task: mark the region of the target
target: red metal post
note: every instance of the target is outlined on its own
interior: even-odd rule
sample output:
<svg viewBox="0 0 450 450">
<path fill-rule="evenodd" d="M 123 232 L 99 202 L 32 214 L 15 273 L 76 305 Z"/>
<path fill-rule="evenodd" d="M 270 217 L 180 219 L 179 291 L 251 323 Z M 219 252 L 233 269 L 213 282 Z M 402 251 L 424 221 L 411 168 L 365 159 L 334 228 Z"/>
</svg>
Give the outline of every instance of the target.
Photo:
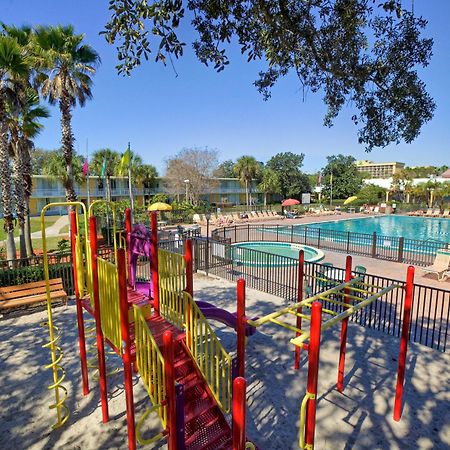
<svg viewBox="0 0 450 450">
<path fill-rule="evenodd" d="M 307 388 L 307 393 L 314 395 L 314 398 L 309 398 L 306 409 L 305 438 L 305 442 L 308 448 L 314 448 L 314 442 L 316 415 L 317 393 L 320 347 L 322 306 L 320 302 L 315 302 L 312 304 L 311 325 L 310 340 L 308 348 L 308 365 Z"/>
<path fill-rule="evenodd" d="M 192 298 L 193 296 L 193 253 L 192 240 L 188 238 L 185 242 L 185 252 L 186 274 L 186 292 L 190 294 Z M 186 312 L 187 328 L 188 332 L 186 337 L 189 346 L 190 346 L 192 337 L 190 332 L 191 326 L 191 305 L 189 302 L 187 305 Z"/>
<path fill-rule="evenodd" d="M 92 282 L 94 306 L 94 314 L 96 329 L 96 338 L 98 355 L 99 373 L 100 395 L 101 401 L 103 422 L 106 423 L 109 419 L 108 404 L 107 389 L 106 370 L 104 344 L 104 339 L 101 324 L 101 316 L 99 296 L 98 270 L 97 265 L 97 243 L 96 218 L 92 216 L 89 218 L 90 232 L 91 264 L 92 268 Z"/>
<path fill-rule="evenodd" d="M 232 450 L 245 450 L 246 440 L 246 380 L 241 377 L 236 377 L 233 382 L 232 414 Z"/>
<path fill-rule="evenodd" d="M 83 395 L 87 395 L 89 392 L 89 387 L 86 350 L 83 309 L 80 296 L 80 292 L 78 284 L 77 271 L 76 237 L 77 231 L 77 225 L 76 212 L 72 209 L 69 214 L 70 215 L 71 233 L 72 264 L 73 270 L 77 317 L 77 321 L 79 340 L 79 347 L 81 368 L 82 380 L 82 387 Z"/>
<path fill-rule="evenodd" d="M 154 315 L 159 316 L 159 284 L 158 261 L 158 239 L 157 216 L 157 212 L 155 211 L 150 214 L 151 222 L 151 263 L 152 273 L 153 295 L 153 299 Z"/>
<path fill-rule="evenodd" d="M 304 251 L 300 249 L 299 254 L 298 279 L 297 288 L 297 301 L 300 302 L 303 300 L 304 280 Z M 299 346 L 295 346 L 294 369 L 298 370 L 300 366 L 300 353 L 301 349 Z M 302 321 L 300 316 L 297 316 L 296 323 L 296 328 L 301 329 L 301 323 Z M 297 309 L 297 314 L 302 314 L 302 308 L 300 305 Z M 301 334 L 298 332 L 296 332 L 296 338 Z"/>
<path fill-rule="evenodd" d="M 342 393 L 344 388 L 344 381 L 345 361 L 346 345 L 347 341 L 348 317 L 342 320 L 340 343 L 340 350 L 338 372 L 337 386 L 337 390 Z M 346 258 L 346 263 L 345 282 L 350 281 L 352 277 L 352 258 L 349 254 Z M 349 304 L 349 299 L 346 297 L 344 297 L 344 302 Z M 344 293 L 349 294 L 349 290 L 345 288 Z"/>
<path fill-rule="evenodd" d="M 245 377 L 245 329 L 246 325 L 245 306 L 245 280 L 241 278 L 237 282 L 237 350 L 238 372 L 238 377 Z"/>
<path fill-rule="evenodd" d="M 414 277 L 415 269 L 413 266 L 409 266 L 407 270 L 407 276 L 405 288 L 405 296 L 403 318 L 402 331 L 399 354 L 398 361 L 397 379 L 393 419 L 398 422 L 401 419 L 402 411 L 402 404 L 404 385 L 408 341 L 412 303 L 414 287 Z"/>
<path fill-rule="evenodd" d="M 127 289 L 126 268 L 125 249 L 117 249 L 117 264 L 119 287 L 120 315 L 122 343 L 122 358 L 124 370 L 124 381 L 126 400 L 126 407 L 128 430 L 128 440 L 129 450 L 136 450 L 135 418 L 134 411 L 133 388 L 132 374 L 131 351 L 131 340 L 128 316 L 128 300 Z"/>
<path fill-rule="evenodd" d="M 131 238 L 132 226 L 131 209 L 126 207 L 125 212 L 125 234 L 127 250 L 128 272 L 128 280 L 131 280 L 131 265 L 130 263 L 131 259 L 130 238 Z"/>
<path fill-rule="evenodd" d="M 168 450 L 177 450 L 177 434 L 176 405 L 175 375 L 174 368 L 174 348 L 172 332 L 168 330 L 163 333 L 163 349 L 166 387 L 167 405 L 168 421 L 167 419 L 168 433 Z"/>
</svg>

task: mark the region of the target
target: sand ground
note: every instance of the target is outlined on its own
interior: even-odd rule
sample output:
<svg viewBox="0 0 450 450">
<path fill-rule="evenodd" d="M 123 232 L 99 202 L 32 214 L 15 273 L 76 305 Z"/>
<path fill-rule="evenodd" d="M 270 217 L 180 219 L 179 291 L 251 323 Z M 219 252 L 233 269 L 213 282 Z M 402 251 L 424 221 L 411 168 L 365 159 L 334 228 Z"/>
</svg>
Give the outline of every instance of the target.
<svg viewBox="0 0 450 450">
<path fill-rule="evenodd" d="M 350 323 L 346 365 L 345 392 L 340 395 L 335 388 L 337 366 L 339 329 L 323 332 L 320 359 L 319 390 L 316 436 L 316 449 L 450 449 L 450 389 L 449 372 L 450 356 L 417 344 L 409 344 L 404 412 L 400 423 L 393 422 L 392 416 L 399 341 L 394 338 Z M 54 312 L 56 322 L 62 331 L 63 365 L 68 373 L 64 384 L 70 393 L 67 401 L 71 414 L 68 423 L 60 430 L 50 431 L 56 413 L 47 409 L 54 395 L 45 388 L 51 381 L 51 373 L 43 367 L 50 360 L 49 351 L 41 348 L 47 338 L 47 331 L 39 325 L 46 317 L 46 311 L 28 311 L 24 314 L 5 316 L 0 322 L 0 449 L 127 449 L 125 402 L 121 371 L 108 378 L 110 422 L 102 425 L 97 381 L 90 376 L 91 392 L 84 398 L 81 393 L 75 309 L 73 304 L 68 307 L 55 307 Z M 248 405 L 247 434 L 263 449 L 298 449 L 298 409 L 306 387 L 306 360 L 303 352 L 300 372 L 293 371 L 293 347 L 289 344 L 290 332 L 274 326 L 266 326 L 249 339 L 247 350 Z M 195 275 L 195 298 L 212 302 L 231 311 L 235 311 L 235 285 L 224 280 Z M 247 293 L 248 317 L 263 315 L 285 304 L 280 298 L 249 289 Z M 135 375 L 134 388 L 137 418 L 150 403 L 142 384 Z M 216 331 L 230 352 L 235 346 L 235 333 L 219 324 Z M 160 431 L 158 420 L 152 415 L 145 424 L 146 436 Z M 111 354 L 107 368 L 120 367 L 120 360 Z M 153 448 L 166 448 L 164 441 Z"/>
</svg>

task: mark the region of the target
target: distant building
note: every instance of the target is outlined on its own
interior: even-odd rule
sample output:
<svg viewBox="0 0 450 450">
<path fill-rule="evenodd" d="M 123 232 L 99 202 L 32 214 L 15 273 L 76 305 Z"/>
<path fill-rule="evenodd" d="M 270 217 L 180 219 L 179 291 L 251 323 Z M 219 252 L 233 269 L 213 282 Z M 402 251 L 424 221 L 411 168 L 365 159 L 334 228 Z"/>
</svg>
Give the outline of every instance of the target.
<svg viewBox="0 0 450 450">
<path fill-rule="evenodd" d="M 211 205 L 224 207 L 245 204 L 246 198 L 245 188 L 238 178 L 216 178 L 200 197 Z M 30 214 L 34 216 L 39 215 L 43 207 L 49 203 L 65 202 L 65 192 L 63 184 L 58 178 L 44 175 L 33 175 L 33 189 L 30 201 Z M 137 205 L 146 205 L 155 194 L 162 193 L 167 194 L 171 199 L 183 200 L 185 191 L 174 194 L 169 194 L 163 177 L 157 177 L 155 186 L 150 188 L 142 185 L 133 185 L 133 195 Z M 110 177 L 111 199 L 117 201 L 129 198 L 128 181 L 127 177 Z M 90 201 L 104 199 L 106 195 L 106 187 L 103 179 L 96 176 L 89 176 L 89 191 Z M 88 192 L 86 179 L 80 184 L 75 183 L 75 191 L 80 201 L 87 203 Z M 256 181 L 251 183 L 252 199 L 255 204 L 262 204 L 264 195 L 258 190 Z M 62 207 L 49 209 L 48 214 L 65 214 L 66 208 Z M 279 196 L 273 194 L 268 198 L 273 201 L 279 200 Z M 0 205 L 0 217 L 2 217 L 2 209 Z"/>
<path fill-rule="evenodd" d="M 356 167 L 359 172 L 364 172 L 369 174 L 371 178 L 388 178 L 393 176 L 397 172 L 405 167 L 405 163 L 397 162 L 392 162 L 378 163 L 366 160 L 362 160 L 360 161 L 356 161 Z"/>
<path fill-rule="evenodd" d="M 441 175 L 442 178 L 449 179 L 450 177 L 450 169 L 449 169 L 442 174 Z"/>
</svg>

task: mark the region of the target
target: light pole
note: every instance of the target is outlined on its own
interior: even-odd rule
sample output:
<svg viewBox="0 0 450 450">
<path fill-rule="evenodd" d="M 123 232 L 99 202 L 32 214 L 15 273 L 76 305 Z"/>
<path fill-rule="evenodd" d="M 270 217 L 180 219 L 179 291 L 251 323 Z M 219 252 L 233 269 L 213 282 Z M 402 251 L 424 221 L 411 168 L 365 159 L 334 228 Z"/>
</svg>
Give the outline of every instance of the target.
<svg viewBox="0 0 450 450">
<path fill-rule="evenodd" d="M 188 201 L 188 188 L 190 180 L 189 179 L 185 179 L 184 181 L 185 185 L 185 200 L 187 204 Z"/>
<path fill-rule="evenodd" d="M 208 275 L 209 267 L 209 222 L 211 218 L 211 214 L 208 210 L 205 215 L 206 221 L 206 246 L 205 259 L 206 257 L 205 269 L 206 275 Z"/>
</svg>

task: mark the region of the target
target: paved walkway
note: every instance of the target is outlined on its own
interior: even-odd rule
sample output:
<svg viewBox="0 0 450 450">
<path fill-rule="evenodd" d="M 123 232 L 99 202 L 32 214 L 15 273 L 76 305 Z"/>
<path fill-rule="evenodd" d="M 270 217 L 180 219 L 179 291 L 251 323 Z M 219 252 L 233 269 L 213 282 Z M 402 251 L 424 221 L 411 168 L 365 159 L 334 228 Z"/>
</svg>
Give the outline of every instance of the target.
<svg viewBox="0 0 450 450">
<path fill-rule="evenodd" d="M 65 215 L 64 216 L 60 216 L 53 224 L 45 229 L 46 238 L 47 237 L 61 236 L 60 235 L 61 229 L 68 225 L 69 223 L 68 217 L 69 216 Z M 41 230 L 34 232 L 30 236 L 35 239 L 40 239 L 42 236 Z"/>
<path fill-rule="evenodd" d="M 374 258 L 356 255 L 352 255 L 353 259 L 353 266 L 358 265 L 366 266 L 368 273 L 390 278 L 401 280 L 405 280 L 408 264 L 400 263 Z M 344 220 L 354 218 L 368 217 L 368 214 L 350 213 L 343 212 L 341 215 L 306 216 L 296 219 L 276 219 L 272 221 L 268 220 L 254 221 L 248 221 L 252 225 L 263 224 L 272 225 L 276 224 L 285 225 L 292 225 L 339 220 Z M 450 278 L 442 282 L 437 281 L 436 276 L 431 274 L 424 275 L 419 266 L 416 266 L 416 274 L 415 279 L 416 283 L 443 289 L 450 290 Z M 321 249 L 325 255 L 324 262 L 330 262 L 339 267 L 345 267 L 346 254 L 325 249 Z M 202 225 L 202 234 L 206 236 L 206 227 Z M 215 229 L 220 228 L 215 226 L 210 226 L 210 232 Z M 246 225 L 245 221 L 235 225 Z"/>
</svg>

